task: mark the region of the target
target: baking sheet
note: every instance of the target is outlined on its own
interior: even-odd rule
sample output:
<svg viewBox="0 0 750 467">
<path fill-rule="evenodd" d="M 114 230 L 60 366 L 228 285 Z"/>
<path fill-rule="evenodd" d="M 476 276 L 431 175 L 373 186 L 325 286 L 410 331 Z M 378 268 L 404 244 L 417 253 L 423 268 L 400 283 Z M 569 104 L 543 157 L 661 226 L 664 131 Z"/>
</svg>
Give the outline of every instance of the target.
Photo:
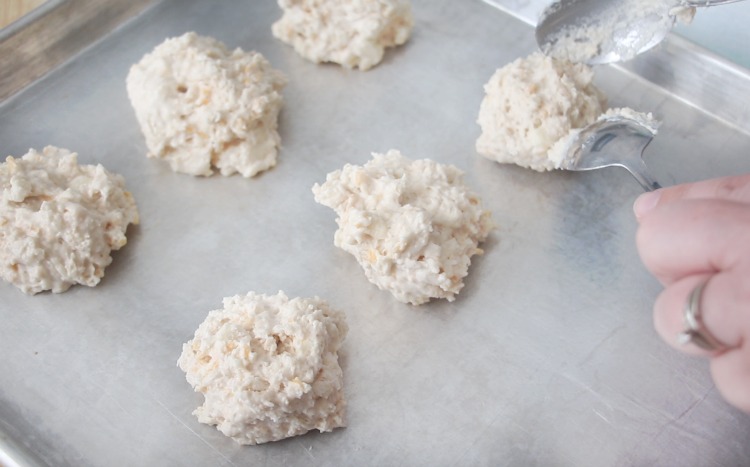
<svg viewBox="0 0 750 467">
<path fill-rule="evenodd" d="M 630 208 L 641 188 L 623 169 L 585 173 L 539 173 L 487 161 L 475 154 L 476 118 L 484 84 L 496 68 L 535 49 L 531 27 L 479 0 L 447 1 L 413 0 L 417 28 L 408 45 L 388 52 L 383 64 L 366 73 L 308 63 L 270 35 L 270 24 L 281 15 L 275 2 L 168 0 L 157 5 L 47 77 L 0 106 L 0 138 L 3 153 L 16 155 L 51 144 L 78 151 L 81 163 L 98 163 L 124 175 L 141 212 L 141 225 L 128 230 L 129 245 L 117 253 L 100 286 L 27 297 L 9 284 L 0 284 L 0 375 L 0 432 L 42 463 L 59 466 L 166 465 L 741 465 L 750 464 L 750 418 L 725 404 L 712 385 L 706 362 L 676 353 L 659 340 L 651 324 L 651 304 L 661 288 L 639 263 L 634 243 L 636 225 Z M 190 414 L 201 402 L 175 364 L 182 346 L 210 310 L 220 307 L 222 297 L 249 292 L 274 293 L 281 289 L 291 296 L 321 296 L 346 313 L 351 330 L 342 352 L 349 427 L 325 434 L 314 433 L 267 445 L 244 448 Z M 465 287 L 455 302 L 438 301 L 419 307 L 403 305 L 368 282 L 354 259 L 333 246 L 334 212 L 314 202 L 310 187 L 347 162 L 364 164 L 371 153 L 392 148 L 412 158 L 429 158 L 461 167 L 499 226 L 484 245 L 485 255 L 474 260 Z M 129 67 L 164 39 L 192 30 L 216 37 L 230 46 L 260 51 L 290 78 L 279 126 L 283 144 L 277 167 L 251 180 L 235 177 L 196 178 L 171 172 L 165 164 L 145 158 L 145 145 L 126 95 L 124 81 Z M 614 105 L 652 111 L 665 122 L 645 155 L 655 177 L 666 185 L 750 171 L 750 137 L 641 79 L 617 68 L 601 68 L 596 80 Z"/>
</svg>

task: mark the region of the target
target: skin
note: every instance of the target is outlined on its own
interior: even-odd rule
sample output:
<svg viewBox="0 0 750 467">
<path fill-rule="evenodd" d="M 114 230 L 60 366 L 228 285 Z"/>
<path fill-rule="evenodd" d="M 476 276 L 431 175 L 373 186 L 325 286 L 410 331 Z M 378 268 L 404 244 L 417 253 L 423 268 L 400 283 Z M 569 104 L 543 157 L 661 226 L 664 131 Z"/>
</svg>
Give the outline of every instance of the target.
<svg viewBox="0 0 750 467">
<path fill-rule="evenodd" d="M 665 287 L 654 304 L 654 322 L 657 331 L 666 342 L 684 352 L 709 358 L 712 376 L 717 388 L 727 401 L 744 411 L 750 412 L 750 310 L 750 174 L 670 187 L 641 195 L 635 202 L 634 211 L 639 224 L 637 235 L 638 250 L 644 264 Z M 676 336 L 686 328 L 683 319 L 685 305 L 692 290 L 704 281 L 708 281 L 702 295 L 701 310 L 706 328 L 730 349 L 720 352 L 706 352 L 691 344 L 683 345 L 678 343 Z"/>
</svg>

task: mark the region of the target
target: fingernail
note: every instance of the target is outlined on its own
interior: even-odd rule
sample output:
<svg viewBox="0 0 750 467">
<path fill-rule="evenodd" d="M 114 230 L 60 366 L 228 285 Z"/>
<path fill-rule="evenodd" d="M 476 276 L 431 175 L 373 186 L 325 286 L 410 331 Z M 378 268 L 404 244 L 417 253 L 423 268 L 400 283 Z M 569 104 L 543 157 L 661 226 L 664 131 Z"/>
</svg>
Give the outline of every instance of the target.
<svg viewBox="0 0 750 467">
<path fill-rule="evenodd" d="M 648 192 L 641 195 L 635 200 L 633 208 L 636 217 L 639 219 L 645 216 L 656 207 L 659 201 L 662 193 L 658 190 L 656 191 Z"/>
</svg>

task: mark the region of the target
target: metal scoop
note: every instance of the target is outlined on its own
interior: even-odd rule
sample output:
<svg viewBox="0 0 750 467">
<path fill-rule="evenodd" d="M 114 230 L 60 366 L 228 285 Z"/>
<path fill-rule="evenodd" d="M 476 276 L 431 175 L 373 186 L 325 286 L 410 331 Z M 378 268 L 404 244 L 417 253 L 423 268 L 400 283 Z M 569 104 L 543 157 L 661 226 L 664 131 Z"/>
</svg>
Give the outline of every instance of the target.
<svg viewBox="0 0 750 467">
<path fill-rule="evenodd" d="M 659 44 L 673 27 L 677 18 L 684 18 L 687 23 L 691 20 L 695 12 L 695 7 L 705 7 L 736 2 L 741 0 L 557 0 L 543 11 L 536 28 L 536 40 L 542 51 L 548 55 L 590 65 L 609 63 L 629 60 Z"/>
<path fill-rule="evenodd" d="M 644 150 L 656 134 L 656 129 L 652 126 L 634 119 L 618 116 L 614 116 L 602 119 L 584 128 L 575 136 L 570 139 L 564 152 L 565 157 L 560 167 L 562 169 L 576 171 L 585 171 L 614 166 L 624 167 L 630 172 L 646 191 L 651 191 L 661 188 L 660 184 L 649 175 L 648 170 L 642 158 L 642 154 Z"/>
</svg>

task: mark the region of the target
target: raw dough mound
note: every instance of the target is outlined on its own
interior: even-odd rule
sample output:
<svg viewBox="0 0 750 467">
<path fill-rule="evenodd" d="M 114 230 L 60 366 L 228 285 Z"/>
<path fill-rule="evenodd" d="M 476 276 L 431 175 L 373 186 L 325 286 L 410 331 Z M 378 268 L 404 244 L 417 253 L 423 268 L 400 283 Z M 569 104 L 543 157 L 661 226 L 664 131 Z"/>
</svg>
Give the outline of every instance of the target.
<svg viewBox="0 0 750 467">
<path fill-rule="evenodd" d="M 29 295 L 50 289 L 54 293 L 63 292 L 76 283 L 92 286 L 97 285 L 103 276 L 105 268 L 112 262 L 111 251 L 121 249 L 127 242 L 125 234 L 128 224 L 138 224 L 138 212 L 131 194 L 125 190 L 124 178 L 108 171 L 100 165 L 77 165 L 77 155 L 65 149 L 48 146 L 40 153 L 32 149 L 18 160 L 10 155 L 0 167 L 0 276 Z"/>
<path fill-rule="evenodd" d="M 238 172 L 245 177 L 250 177 L 275 165 L 280 138 L 277 129 L 278 115 L 282 106 L 281 90 L 286 83 L 285 77 L 271 66 L 261 54 L 254 52 L 245 52 L 238 48 L 231 52 L 218 40 L 190 32 L 176 38 L 168 39 L 131 68 L 127 78 L 127 91 L 147 144 L 149 157 L 165 159 L 174 171 L 195 175 L 209 176 L 213 173 L 212 166 L 217 167 L 223 176 Z"/>
<path fill-rule="evenodd" d="M 298 54 L 315 63 L 328 62 L 337 63 L 347 68 L 359 67 L 363 71 L 372 68 L 382 60 L 385 48 L 404 44 L 409 39 L 413 25 L 410 0 L 280 0 L 278 2 L 283 11 L 283 17 L 272 26 L 273 35 L 286 43 L 292 45 Z"/>
<path fill-rule="evenodd" d="M 554 59 L 537 52 L 526 58 L 518 59 L 496 71 L 484 88 L 486 95 L 481 104 L 478 119 L 482 132 L 476 143 L 476 149 L 483 156 L 502 163 L 510 163 L 540 171 L 551 170 L 560 166 L 548 157 L 548 153 L 558 140 L 568 136 L 571 130 L 579 129 L 597 120 L 606 108 L 606 96 L 592 84 L 593 70 L 588 66 Z"/>
<path fill-rule="evenodd" d="M 463 181 L 463 173 L 453 166 L 440 164 L 427 159 L 411 161 L 394 149 L 385 154 L 373 154 L 373 159 L 363 166 L 346 165 L 343 169 L 329 174 L 323 186 L 316 184 L 313 188 L 316 201 L 333 209 L 337 214 L 338 229 L 334 238 L 335 245 L 355 256 L 363 268 L 368 279 L 381 289 L 389 291 L 401 302 L 419 305 L 433 298 L 445 298 L 451 302 L 463 286 L 463 279 L 468 273 L 471 256 L 483 253 L 478 244 L 486 239 L 492 227 L 490 213 L 482 209 L 479 198 L 468 190 Z"/>
<path fill-rule="evenodd" d="M 343 392 L 343 374 L 338 362 L 338 351 L 348 331 L 344 314 L 330 308 L 326 302 L 316 297 L 309 299 L 297 298 L 289 299 L 282 291 L 273 297 L 252 293 L 224 298 L 224 309 L 211 311 L 196 331 L 193 339 L 184 344 L 178 364 L 197 393 L 202 392 L 206 400 L 194 413 L 201 423 L 216 425 L 221 432 L 242 444 L 258 444 L 303 434 L 313 429 L 325 432 L 345 425 L 345 400 Z"/>
</svg>

